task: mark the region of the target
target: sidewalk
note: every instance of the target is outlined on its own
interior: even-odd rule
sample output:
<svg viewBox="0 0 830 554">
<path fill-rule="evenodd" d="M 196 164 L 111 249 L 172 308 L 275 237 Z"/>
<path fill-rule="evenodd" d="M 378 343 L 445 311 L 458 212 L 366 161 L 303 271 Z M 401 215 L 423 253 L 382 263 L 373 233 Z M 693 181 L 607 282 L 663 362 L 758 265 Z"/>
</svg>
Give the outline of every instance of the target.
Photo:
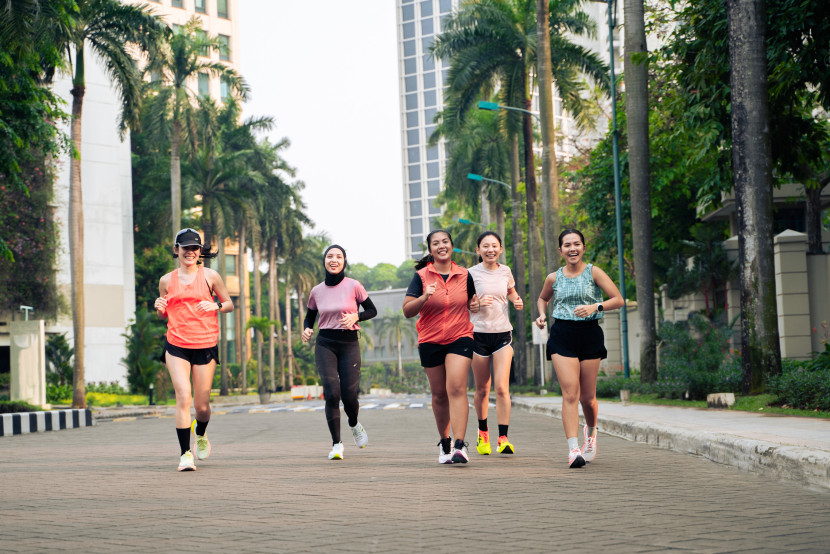
<svg viewBox="0 0 830 554">
<path fill-rule="evenodd" d="M 738 411 L 632 404 L 624 405 L 620 403 L 600 400 L 599 405 L 599 432 L 684 453 L 697 455 L 719 463 L 796 482 L 813 489 L 830 490 L 830 421 L 817 418 L 769 415 Z M 561 397 L 523 397 L 512 397 L 513 407 L 561 418 Z"/>
</svg>

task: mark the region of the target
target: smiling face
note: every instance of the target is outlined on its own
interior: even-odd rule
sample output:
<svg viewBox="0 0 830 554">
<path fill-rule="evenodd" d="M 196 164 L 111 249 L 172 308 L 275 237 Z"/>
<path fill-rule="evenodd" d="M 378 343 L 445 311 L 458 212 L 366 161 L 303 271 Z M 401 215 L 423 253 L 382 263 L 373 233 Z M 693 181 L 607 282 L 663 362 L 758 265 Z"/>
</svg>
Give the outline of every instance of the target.
<svg viewBox="0 0 830 554">
<path fill-rule="evenodd" d="M 175 246 L 174 250 L 181 262 L 183 266 L 193 266 L 198 263 L 201 252 L 201 247 L 197 245 L 191 245 L 187 246 Z"/>
<path fill-rule="evenodd" d="M 561 241 L 560 252 L 568 264 L 576 265 L 580 262 L 585 251 L 585 246 L 583 241 L 579 234 L 575 233 L 570 233 L 563 236 Z"/>
<path fill-rule="evenodd" d="M 453 244 L 448 234 L 444 232 L 436 232 L 430 236 L 428 247 L 431 254 L 436 262 L 443 263 L 451 261 L 453 249 Z"/>
<path fill-rule="evenodd" d="M 479 243 L 476 252 L 482 259 L 484 263 L 490 264 L 497 263 L 498 259 L 502 252 L 502 245 L 496 236 L 492 235 L 486 235 Z"/>
<path fill-rule="evenodd" d="M 325 254 L 324 265 L 327 271 L 332 274 L 338 274 L 343 271 L 345 264 L 345 257 L 343 252 L 337 248 L 332 248 Z"/>
</svg>

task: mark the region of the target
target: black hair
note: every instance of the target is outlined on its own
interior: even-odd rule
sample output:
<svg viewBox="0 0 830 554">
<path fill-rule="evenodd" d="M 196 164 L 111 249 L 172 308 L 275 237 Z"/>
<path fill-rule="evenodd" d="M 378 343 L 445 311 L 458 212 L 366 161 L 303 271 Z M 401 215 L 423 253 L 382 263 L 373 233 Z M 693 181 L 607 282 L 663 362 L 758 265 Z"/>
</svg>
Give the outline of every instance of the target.
<svg viewBox="0 0 830 554">
<path fill-rule="evenodd" d="M 492 236 L 497 239 L 501 247 L 503 247 L 503 242 L 500 236 L 496 232 L 491 230 L 488 230 L 481 233 L 477 239 L 477 247 L 480 247 L 482 240 L 488 236 Z M 479 263 L 483 262 L 483 258 L 479 254 L 478 259 Z"/>
<path fill-rule="evenodd" d="M 451 234 L 447 231 L 443 229 L 438 229 L 430 231 L 426 238 L 427 254 L 416 262 L 415 267 L 416 271 L 426 267 L 428 263 L 434 262 L 434 258 L 430 252 L 430 244 L 431 238 L 434 234 L 438 233 L 442 233 L 446 234 L 450 241 L 451 245 L 453 244 L 453 240 Z"/>
<path fill-rule="evenodd" d="M 558 240 L 560 249 L 563 244 L 563 239 L 565 235 L 572 234 L 577 234 L 584 245 L 585 241 L 583 233 L 576 229 L 570 228 L 563 230 L 560 234 Z"/>
<path fill-rule="evenodd" d="M 204 258 L 211 259 L 216 258 L 218 254 L 218 250 L 211 252 L 210 250 L 206 250 L 203 245 L 200 250 L 200 258 Z M 174 259 L 179 258 L 174 249 L 172 256 Z M 184 246 L 179 248 L 185 248 Z M 201 261 L 197 262 L 201 264 Z"/>
</svg>

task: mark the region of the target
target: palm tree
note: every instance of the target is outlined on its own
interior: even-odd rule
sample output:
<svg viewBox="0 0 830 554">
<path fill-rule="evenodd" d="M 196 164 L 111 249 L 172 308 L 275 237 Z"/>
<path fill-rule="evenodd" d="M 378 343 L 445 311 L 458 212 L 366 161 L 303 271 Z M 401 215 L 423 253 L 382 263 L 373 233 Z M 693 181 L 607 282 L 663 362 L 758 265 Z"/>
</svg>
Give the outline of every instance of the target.
<svg viewBox="0 0 830 554">
<path fill-rule="evenodd" d="M 444 22 L 444 32 L 437 37 L 432 50 L 437 57 L 450 59 L 449 84 L 444 119 L 451 128 L 458 124 L 482 96 L 497 87 L 500 101 L 504 105 L 522 108 L 529 111 L 531 104 L 531 74 L 536 54 L 536 14 L 534 0 L 476 0 L 465 4 Z M 578 35 L 593 32 L 593 22 L 579 10 L 579 0 L 564 0 L 553 4 L 550 14 L 552 74 L 561 91 L 566 108 L 577 115 L 585 107 L 580 95 L 585 86 L 573 78 L 576 71 L 582 72 L 598 83 L 607 83 L 606 68 L 598 56 L 566 39 L 565 31 Z M 532 295 L 541 289 L 541 262 L 542 242 L 538 222 L 538 206 L 533 149 L 533 133 L 531 115 L 525 112 L 522 116 L 522 139 L 524 146 L 524 157 L 531 291 Z M 509 117 L 507 124 L 510 132 L 515 132 L 515 118 Z"/>
<path fill-rule="evenodd" d="M 223 46 L 216 37 L 199 37 L 201 21 L 195 16 L 152 53 L 144 72 L 153 79 L 150 86 L 155 96 L 150 103 L 151 132 L 169 138 L 171 146 L 170 176 L 172 229 L 174 235 L 181 226 L 181 155 L 182 141 L 191 137 L 200 99 L 197 91 L 192 88 L 192 83 L 202 74 L 218 77 L 228 84 L 230 90 L 244 98 L 248 89 L 242 78 L 235 70 L 221 62 L 214 62 L 202 57 L 208 49 L 219 49 Z"/>
<path fill-rule="evenodd" d="M 73 70 L 71 138 L 75 153 L 70 159 L 69 235 L 71 287 L 71 304 L 73 313 L 74 357 L 75 371 L 73 379 L 73 408 L 86 408 L 84 355 L 85 327 L 84 296 L 84 235 L 81 168 L 82 156 L 82 125 L 83 103 L 86 90 L 85 69 L 85 56 L 87 47 L 103 63 L 119 95 L 120 113 L 118 125 L 123 137 L 129 125 L 136 122 L 141 96 L 141 77 L 134 58 L 129 54 L 135 45 L 143 51 L 149 50 L 160 35 L 163 25 L 144 7 L 134 6 L 113 0 L 76 0 L 77 9 L 68 29 L 68 34 L 59 38 L 66 41 L 62 46 L 70 60 L 74 57 Z"/>
<path fill-rule="evenodd" d="M 395 312 L 387 308 L 382 316 L 379 320 L 380 328 L 378 331 L 378 336 L 380 340 L 387 340 L 396 345 L 398 362 L 398 376 L 403 379 L 402 354 L 402 342 L 405 337 L 411 340 L 417 340 L 417 332 L 411 320 L 407 319 L 403 314 L 402 309 Z"/>
<path fill-rule="evenodd" d="M 741 354 L 744 393 L 761 392 L 766 378 L 781 372 L 781 355 L 778 331 L 773 250 L 772 163 L 770 140 L 765 48 L 766 22 L 763 0 L 727 0 L 732 111 L 731 120 L 733 173 L 738 217 L 739 267 L 741 295 Z"/>
</svg>

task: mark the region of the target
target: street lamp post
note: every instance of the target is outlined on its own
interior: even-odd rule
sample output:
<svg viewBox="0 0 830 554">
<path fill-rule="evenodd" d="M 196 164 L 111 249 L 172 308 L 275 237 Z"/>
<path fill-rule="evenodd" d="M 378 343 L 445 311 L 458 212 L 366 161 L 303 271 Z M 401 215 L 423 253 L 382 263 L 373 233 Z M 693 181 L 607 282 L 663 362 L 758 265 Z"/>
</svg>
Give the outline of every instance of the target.
<svg viewBox="0 0 830 554">
<path fill-rule="evenodd" d="M 628 337 L 627 314 L 625 302 L 626 298 L 624 264 L 624 252 L 622 222 L 621 193 L 618 138 L 616 96 L 615 60 L 614 55 L 613 36 L 616 23 L 616 0 L 592 0 L 590 1 L 605 3 L 607 7 L 608 16 L 611 100 L 612 122 L 612 146 L 615 202 L 619 281 L 620 289 L 624 302 L 621 312 L 621 338 L 624 375 L 627 379 L 630 375 L 628 345 Z"/>
<path fill-rule="evenodd" d="M 541 122 L 540 116 L 538 113 L 530 111 L 525 109 L 509 106 L 502 105 L 494 102 L 484 101 L 478 101 L 478 108 L 480 109 L 494 111 L 501 109 L 508 110 L 517 111 L 529 114 L 537 119 L 537 121 Z"/>
</svg>

